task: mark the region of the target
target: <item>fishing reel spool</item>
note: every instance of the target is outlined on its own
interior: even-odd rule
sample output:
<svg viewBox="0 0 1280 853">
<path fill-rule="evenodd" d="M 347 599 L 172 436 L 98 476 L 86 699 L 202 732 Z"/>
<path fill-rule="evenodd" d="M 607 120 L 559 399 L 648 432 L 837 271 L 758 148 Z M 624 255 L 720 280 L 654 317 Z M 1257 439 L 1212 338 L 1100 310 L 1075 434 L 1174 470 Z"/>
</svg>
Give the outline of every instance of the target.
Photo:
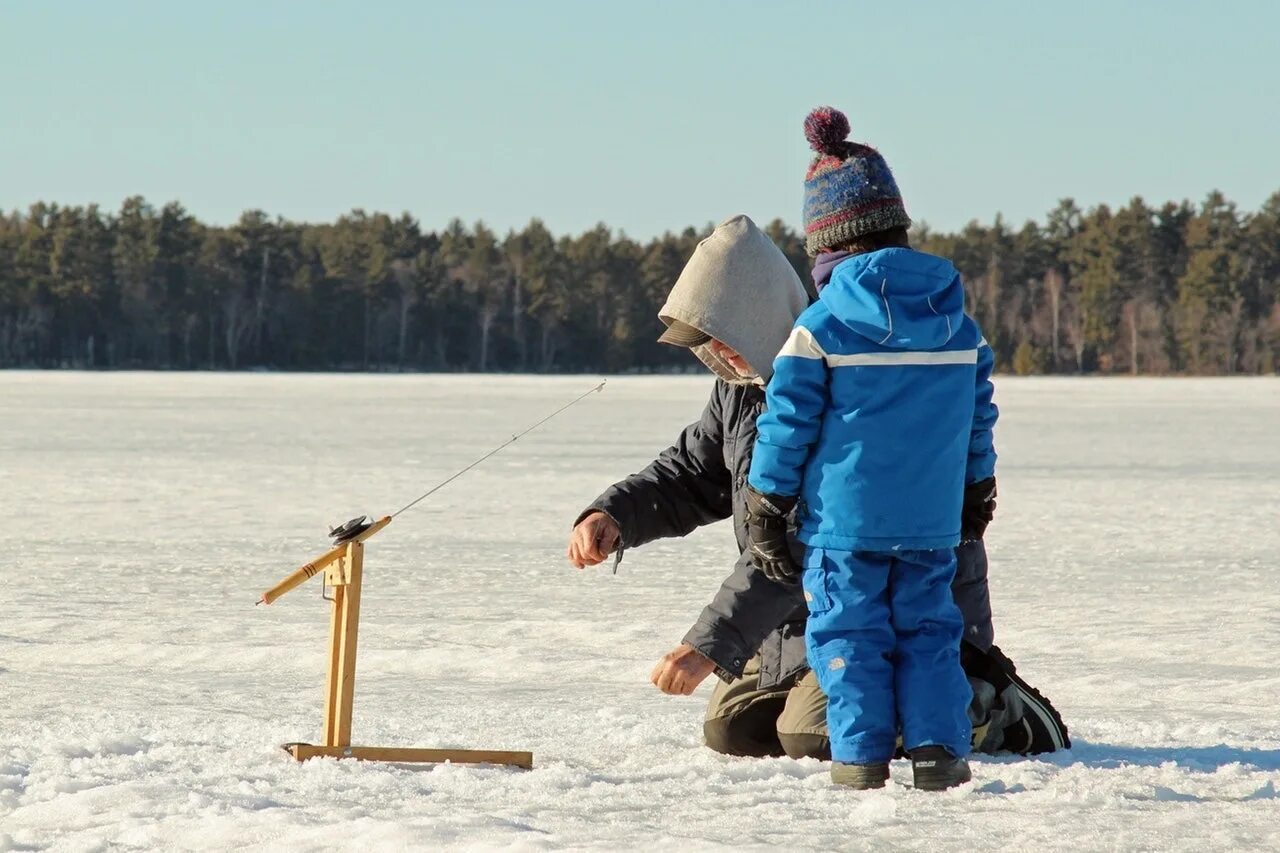
<svg viewBox="0 0 1280 853">
<path fill-rule="evenodd" d="M 371 527 L 373 523 L 367 515 L 362 515 L 330 529 L 329 534 L 335 545 L 350 541 Z"/>
</svg>

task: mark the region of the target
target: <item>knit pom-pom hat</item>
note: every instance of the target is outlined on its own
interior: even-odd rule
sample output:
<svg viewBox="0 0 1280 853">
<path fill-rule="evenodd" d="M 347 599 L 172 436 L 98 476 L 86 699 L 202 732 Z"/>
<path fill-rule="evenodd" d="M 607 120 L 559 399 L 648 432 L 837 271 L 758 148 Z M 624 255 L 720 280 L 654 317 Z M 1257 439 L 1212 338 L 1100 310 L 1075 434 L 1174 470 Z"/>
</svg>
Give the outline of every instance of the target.
<svg viewBox="0 0 1280 853">
<path fill-rule="evenodd" d="M 900 226 L 909 227 L 911 223 L 892 172 L 881 154 L 869 146 L 847 140 L 851 127 L 846 116 L 832 107 L 820 107 L 811 111 L 804 121 L 805 136 L 816 153 L 805 176 L 804 222 L 807 254 L 815 256 L 824 249 L 836 247 L 856 237 Z"/>
</svg>

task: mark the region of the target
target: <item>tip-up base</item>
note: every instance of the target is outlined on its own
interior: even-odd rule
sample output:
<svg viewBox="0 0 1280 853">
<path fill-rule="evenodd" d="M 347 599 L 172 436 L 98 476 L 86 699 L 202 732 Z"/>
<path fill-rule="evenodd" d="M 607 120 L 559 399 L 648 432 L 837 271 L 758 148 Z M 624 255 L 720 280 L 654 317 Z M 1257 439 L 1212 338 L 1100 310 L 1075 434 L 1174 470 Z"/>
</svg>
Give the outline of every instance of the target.
<svg viewBox="0 0 1280 853">
<path fill-rule="evenodd" d="M 357 760 L 408 763 L 442 763 L 504 765 L 530 769 L 534 766 L 532 752 L 380 747 L 350 746 L 319 746 L 302 743 L 283 744 L 283 749 L 299 762 L 315 757 L 349 758 Z"/>
</svg>

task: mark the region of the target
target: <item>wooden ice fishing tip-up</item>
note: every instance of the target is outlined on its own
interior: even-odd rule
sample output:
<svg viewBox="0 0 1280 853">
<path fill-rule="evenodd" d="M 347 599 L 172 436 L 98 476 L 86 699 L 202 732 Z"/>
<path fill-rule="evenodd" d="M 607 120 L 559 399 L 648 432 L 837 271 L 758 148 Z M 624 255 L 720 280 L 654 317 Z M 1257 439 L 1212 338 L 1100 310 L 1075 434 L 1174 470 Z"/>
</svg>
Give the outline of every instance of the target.
<svg viewBox="0 0 1280 853">
<path fill-rule="evenodd" d="M 531 769 L 533 759 L 532 752 L 351 746 L 351 734 L 364 547 L 364 542 L 389 524 L 393 516 L 386 516 L 370 524 L 363 516 L 334 530 L 336 544 L 331 550 L 295 571 L 261 596 L 259 604 L 269 604 L 318 574 L 322 574 L 324 585 L 332 589 L 330 650 L 326 694 L 323 744 L 289 743 L 283 747 L 299 762 L 318 756 L 376 761 L 419 763 L 462 763 L 507 765 Z"/>
<path fill-rule="evenodd" d="M 324 585 L 333 589 L 329 663 L 325 707 L 324 743 L 320 745 L 297 743 L 286 744 L 284 748 L 299 762 L 317 756 L 379 761 L 437 763 L 444 762 L 496 764 L 532 768 L 532 753 L 521 751 L 464 750 L 351 746 L 351 728 L 363 562 L 364 542 L 383 529 L 397 516 L 416 505 L 543 424 L 605 387 L 603 381 L 486 453 L 395 512 L 376 521 L 361 516 L 333 529 L 334 547 L 315 560 L 299 568 L 263 595 L 258 603 L 267 605 L 321 572 Z"/>
</svg>

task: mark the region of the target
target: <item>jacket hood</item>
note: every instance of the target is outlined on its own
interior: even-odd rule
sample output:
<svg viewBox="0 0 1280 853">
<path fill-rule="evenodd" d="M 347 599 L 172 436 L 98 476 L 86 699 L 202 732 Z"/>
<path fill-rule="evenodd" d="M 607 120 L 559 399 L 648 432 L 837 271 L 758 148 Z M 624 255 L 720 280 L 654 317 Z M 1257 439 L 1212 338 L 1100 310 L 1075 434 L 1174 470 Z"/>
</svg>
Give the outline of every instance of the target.
<svg viewBox="0 0 1280 853">
<path fill-rule="evenodd" d="M 959 274 L 952 263 L 946 259 L 905 248 L 890 248 L 851 257 L 837 265 L 819 297 L 836 319 L 875 344 L 892 349 L 930 350 L 944 345 L 960 330 L 964 314 L 965 295 Z"/>
<path fill-rule="evenodd" d="M 836 266 L 853 255 L 851 251 L 842 250 L 831 252 L 822 252 L 815 257 L 811 272 L 812 278 L 817 292 L 821 293 L 829 281 Z"/>
<path fill-rule="evenodd" d="M 718 377 L 732 383 L 766 382 L 772 374 L 772 363 L 786 341 L 797 318 L 808 307 L 809 296 L 789 260 L 746 215 L 737 215 L 722 222 L 708 237 L 700 242 L 672 289 L 658 316 L 666 322 L 681 321 L 728 345 L 744 357 L 758 375 L 745 378 L 712 352 L 708 343 L 691 349 Z"/>
</svg>

